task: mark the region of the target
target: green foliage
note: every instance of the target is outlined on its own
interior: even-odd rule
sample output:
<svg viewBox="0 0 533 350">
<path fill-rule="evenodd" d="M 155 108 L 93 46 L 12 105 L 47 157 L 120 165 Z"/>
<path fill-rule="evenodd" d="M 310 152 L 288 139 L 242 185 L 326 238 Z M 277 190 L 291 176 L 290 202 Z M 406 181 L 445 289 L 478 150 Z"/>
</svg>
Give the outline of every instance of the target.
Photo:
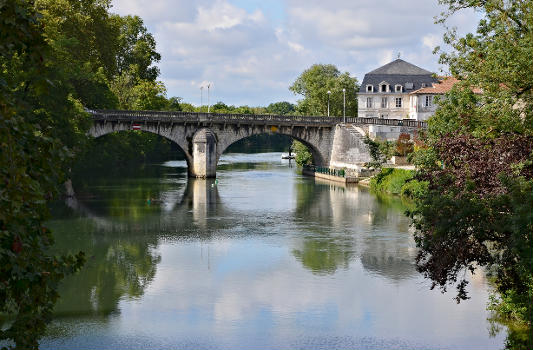
<svg viewBox="0 0 533 350">
<path fill-rule="evenodd" d="M 395 154 L 396 146 L 393 142 L 387 141 L 373 140 L 366 134 L 364 142 L 369 148 L 369 152 L 373 161 L 365 165 L 370 167 L 379 168 L 386 162 Z"/>
<path fill-rule="evenodd" d="M 403 196 L 411 198 L 419 198 L 425 195 L 428 190 L 428 181 L 419 181 L 413 178 L 406 181 L 401 187 L 401 192 L 399 193 Z"/>
<path fill-rule="evenodd" d="M 292 152 L 296 153 L 295 159 L 296 163 L 300 166 L 307 165 L 309 165 L 313 163 L 313 158 L 311 153 L 306 146 L 302 143 L 296 140 L 294 140 L 292 144 Z"/>
<path fill-rule="evenodd" d="M 533 206 L 533 168 L 531 160 L 533 153 L 533 69 L 533 57 L 530 52 L 533 45 L 533 2 L 517 0 L 506 1 L 496 0 L 476 1 L 440 0 L 448 8 L 439 21 L 444 22 L 448 17 L 465 8 L 474 8 L 481 16 L 476 33 L 459 38 L 454 30 L 446 33 L 443 41 L 454 49 L 450 52 L 441 52 L 440 62 L 447 65 L 454 76 L 461 80 L 439 103 L 439 109 L 429 121 L 425 145 L 416 151 L 413 160 L 419 167 L 417 179 L 428 183 L 428 191 L 416 199 L 416 209 L 410 213 L 417 229 L 415 238 L 419 251 L 417 258 L 417 269 L 432 280 L 432 287 L 438 287 L 444 292 L 450 284 L 457 287 L 457 302 L 468 298 L 464 276 L 466 272 L 489 266 L 495 270 L 494 283 L 501 297 L 491 307 L 497 318 L 517 321 L 527 328 L 527 332 L 519 332 L 511 326 L 506 347 L 516 349 L 532 349 L 533 308 L 531 303 L 533 266 L 533 214 L 531 210 Z"/>
<path fill-rule="evenodd" d="M 108 86 L 107 82 L 116 72 L 116 39 L 120 30 L 114 26 L 108 13 L 110 1 L 37 0 L 34 5 L 42 15 L 41 21 L 45 38 L 51 50 L 46 64 L 57 72 L 57 83 L 61 84 L 72 93 L 73 97 L 81 101 L 84 106 L 91 109 L 116 107 L 116 100 Z"/>
<path fill-rule="evenodd" d="M 153 64 L 159 62 L 161 58 L 160 54 L 156 52 L 156 43 L 152 34 L 148 32 L 141 18 L 137 16 L 126 16 L 122 17 L 114 15 L 110 17 L 112 21 L 119 29 L 119 34 L 117 39 L 118 49 L 116 50 L 117 70 L 118 75 L 129 74 L 140 81 L 149 81 L 154 82 L 159 75 L 159 68 Z"/>
<path fill-rule="evenodd" d="M 49 64 L 44 58 L 50 56 L 49 47 L 41 34 L 41 24 L 31 2 L 18 0 L 0 2 L 0 31 L 2 39 L 0 43 L 0 126 L 0 170 L 2 180 L 0 184 L 0 314 L 5 322 L 0 330 L 0 341 L 11 341 L 17 349 L 37 349 L 39 337 L 43 334 L 58 295 L 58 284 L 64 276 L 78 270 L 84 261 L 83 253 L 54 257 L 49 252 L 53 241 L 52 233 L 42 224 L 48 217 L 47 200 L 57 193 L 58 185 L 64 178 L 64 164 L 71 154 L 67 144 L 75 145 L 77 138 L 74 130 L 79 127 L 77 118 L 67 119 L 78 114 L 79 105 L 65 94 L 64 86 L 55 83 L 62 72 L 59 68 Z"/>
<path fill-rule="evenodd" d="M 502 132 L 531 133 L 533 122 L 533 100 L 532 85 L 533 77 L 531 49 L 533 45 L 533 5 L 532 1 L 513 0 L 509 1 L 493 0 L 478 1 L 440 0 L 449 9 L 439 18 L 442 23 L 450 16 L 464 8 L 469 7 L 478 11 L 482 16 L 475 34 L 468 34 L 464 37 L 458 37 L 455 31 L 448 32 L 444 37 L 444 42 L 454 48 L 452 52 L 441 52 L 440 62 L 447 65 L 454 76 L 463 80 L 446 98 L 442 100 L 438 118 L 433 121 L 433 133 L 458 131 L 471 133 L 477 137 Z M 482 94 L 472 94 L 473 88 Z"/>
<path fill-rule="evenodd" d="M 332 91 L 329 96 L 330 112 L 330 116 L 343 116 L 343 89 L 345 89 L 346 99 L 346 116 L 357 116 L 357 100 L 356 95 L 358 87 L 358 83 L 356 78 L 352 78 L 348 72 L 342 73 L 333 65 L 329 64 L 315 64 L 303 72 L 289 88 L 295 94 L 303 96 L 303 99 L 298 101 L 297 109 L 300 114 L 311 115 L 327 115 L 328 101 L 328 91 Z"/>
<path fill-rule="evenodd" d="M 272 103 L 267 106 L 265 110 L 266 113 L 277 115 L 284 115 L 291 114 L 295 112 L 295 107 L 296 106 L 291 103 L 284 101 L 285 102 L 280 102 Z"/>
<path fill-rule="evenodd" d="M 414 171 L 410 170 L 391 168 L 382 168 L 380 172 L 371 179 L 370 184 L 371 189 L 376 192 L 395 194 L 399 195 L 404 191 L 404 187 L 408 181 L 412 179 L 414 175 Z"/>
</svg>

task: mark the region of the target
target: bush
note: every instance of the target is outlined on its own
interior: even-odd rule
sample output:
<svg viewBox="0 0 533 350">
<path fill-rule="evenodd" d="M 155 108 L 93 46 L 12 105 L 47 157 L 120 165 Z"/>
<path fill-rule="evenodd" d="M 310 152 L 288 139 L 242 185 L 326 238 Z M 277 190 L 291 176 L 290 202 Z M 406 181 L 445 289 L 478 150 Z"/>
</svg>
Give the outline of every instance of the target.
<svg viewBox="0 0 533 350">
<path fill-rule="evenodd" d="M 413 142 L 411 142 L 411 139 L 410 134 L 406 133 L 401 133 L 398 138 L 396 142 L 396 155 L 401 156 L 406 156 L 411 153 L 413 152 L 414 148 Z"/>
<path fill-rule="evenodd" d="M 428 182 L 424 181 L 419 181 L 415 179 L 412 179 L 408 181 L 401 187 L 401 195 L 406 197 L 413 198 L 418 198 L 420 197 L 427 191 L 428 187 Z"/>
<path fill-rule="evenodd" d="M 410 170 L 391 168 L 383 168 L 380 173 L 379 173 L 371 179 L 370 184 L 371 189 L 377 192 L 381 192 L 393 194 L 402 194 L 402 188 L 406 182 L 412 179 L 414 175 L 414 171 Z"/>
</svg>

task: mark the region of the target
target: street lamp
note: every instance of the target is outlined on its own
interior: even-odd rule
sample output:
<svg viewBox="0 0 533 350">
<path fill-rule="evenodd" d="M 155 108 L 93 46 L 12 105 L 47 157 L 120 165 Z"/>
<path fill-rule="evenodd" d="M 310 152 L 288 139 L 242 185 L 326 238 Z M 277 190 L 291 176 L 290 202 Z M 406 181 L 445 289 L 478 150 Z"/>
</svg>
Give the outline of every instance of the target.
<svg viewBox="0 0 533 350">
<path fill-rule="evenodd" d="M 344 87 L 343 90 L 343 119 L 344 125 L 346 122 L 346 101 L 345 94 L 346 90 Z"/>
<path fill-rule="evenodd" d="M 330 115 L 330 97 L 331 91 L 329 90 L 327 91 L 328 97 L 327 113 L 328 118 Z"/>
<path fill-rule="evenodd" d="M 201 86 L 200 88 L 201 92 L 201 99 L 200 112 L 201 112 L 203 104 L 203 88 L 205 87 Z"/>
<path fill-rule="evenodd" d="M 208 93 L 207 97 L 208 99 L 208 113 L 210 113 L 210 92 L 209 94 L 210 90 L 210 84 L 207 85 Z"/>
</svg>

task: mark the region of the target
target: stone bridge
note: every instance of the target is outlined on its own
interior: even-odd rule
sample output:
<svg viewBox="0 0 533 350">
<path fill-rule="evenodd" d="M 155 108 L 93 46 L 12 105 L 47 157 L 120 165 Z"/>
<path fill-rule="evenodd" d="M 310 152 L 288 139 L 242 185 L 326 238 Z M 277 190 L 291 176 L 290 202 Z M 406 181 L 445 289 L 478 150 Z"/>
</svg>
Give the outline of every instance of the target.
<svg viewBox="0 0 533 350">
<path fill-rule="evenodd" d="M 425 127 L 425 123 L 412 120 L 405 120 L 347 117 L 345 125 L 342 117 L 258 115 L 175 112 L 96 110 L 89 110 L 94 122 L 88 134 L 97 138 L 113 132 L 133 130 L 140 130 L 157 134 L 170 140 L 178 145 L 184 152 L 188 166 L 188 172 L 191 177 L 207 178 L 216 176 L 216 169 L 219 158 L 230 145 L 242 139 L 255 135 L 266 133 L 277 133 L 287 135 L 305 144 L 313 155 L 315 165 L 322 166 L 332 165 L 343 151 L 342 146 L 348 138 L 355 136 L 355 151 L 358 155 L 353 162 L 369 161 L 368 151 L 362 143 L 362 135 L 369 130 L 367 126 L 389 126 L 393 128 L 403 128 L 402 132 L 410 132 L 421 127 Z M 342 130 L 353 124 L 361 126 L 347 130 Z"/>
</svg>

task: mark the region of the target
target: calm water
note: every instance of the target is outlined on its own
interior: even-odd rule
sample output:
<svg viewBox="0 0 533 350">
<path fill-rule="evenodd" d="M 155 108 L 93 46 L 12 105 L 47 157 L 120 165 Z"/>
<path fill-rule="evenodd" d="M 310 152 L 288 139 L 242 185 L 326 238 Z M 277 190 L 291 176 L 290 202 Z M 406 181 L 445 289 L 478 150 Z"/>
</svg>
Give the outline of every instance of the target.
<svg viewBox="0 0 533 350">
<path fill-rule="evenodd" d="M 252 154 L 229 154 L 222 157 L 217 181 L 187 180 L 185 162 L 170 162 L 133 172 L 127 178 L 113 175 L 92 179 L 83 191 L 92 195 L 55 210 L 57 219 L 50 222 L 60 251 L 85 251 L 89 259 L 82 273 L 65 280 L 53 324 L 41 345 L 42 349 L 327 349 L 336 348 L 385 349 L 495 349 L 503 347 L 505 332 L 490 337 L 486 308 L 488 288 L 483 276 L 475 276 L 470 286 L 471 300 L 457 305 L 452 299 L 453 295 L 429 290 L 429 282 L 420 277 L 412 264 L 416 252 L 408 219 L 402 214 L 406 207 L 398 198 L 378 198 L 363 188 L 346 188 L 303 177 L 276 153 Z"/>
</svg>

